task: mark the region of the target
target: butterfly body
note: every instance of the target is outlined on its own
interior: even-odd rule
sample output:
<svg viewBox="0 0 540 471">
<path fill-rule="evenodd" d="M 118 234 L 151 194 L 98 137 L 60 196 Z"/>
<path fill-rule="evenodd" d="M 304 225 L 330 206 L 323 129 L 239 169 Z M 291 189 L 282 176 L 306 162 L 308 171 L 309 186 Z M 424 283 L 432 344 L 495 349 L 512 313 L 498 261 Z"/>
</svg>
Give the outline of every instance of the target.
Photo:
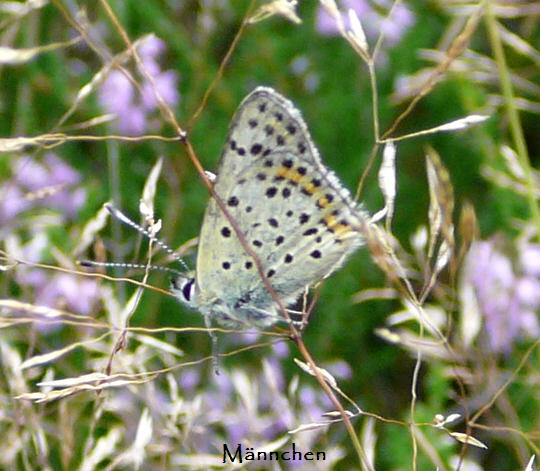
<svg viewBox="0 0 540 471">
<path fill-rule="evenodd" d="M 196 272 L 174 279 L 172 288 L 181 302 L 222 325 L 230 327 L 266 327 L 282 319 L 278 305 L 259 272 L 253 254 L 258 260 L 269 284 L 284 306 L 292 304 L 305 289 L 334 272 L 352 252 L 362 244 L 362 229 L 368 218 L 331 171 L 324 166 L 299 111 L 285 98 L 270 88 L 258 87 L 243 100 L 233 119 L 221 158 L 214 189 L 235 224 L 236 229 L 212 197 L 208 203 L 200 233 Z M 251 250 L 247 251 L 242 244 L 241 237 Z"/>
</svg>

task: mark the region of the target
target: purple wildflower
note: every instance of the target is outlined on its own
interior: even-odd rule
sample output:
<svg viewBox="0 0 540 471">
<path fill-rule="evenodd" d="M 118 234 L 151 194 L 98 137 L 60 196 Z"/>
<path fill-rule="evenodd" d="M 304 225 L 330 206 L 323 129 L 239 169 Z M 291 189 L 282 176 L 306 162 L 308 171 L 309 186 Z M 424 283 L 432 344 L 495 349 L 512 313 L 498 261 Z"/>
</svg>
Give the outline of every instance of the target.
<svg viewBox="0 0 540 471">
<path fill-rule="evenodd" d="M 391 11 L 390 15 L 381 14 L 380 10 L 375 10 L 367 0 L 343 0 L 341 3 L 341 16 L 346 29 L 349 28 L 348 10 L 351 9 L 357 14 L 368 37 L 377 38 L 381 32 L 384 33 L 387 45 L 395 45 L 414 22 L 414 14 L 402 3 L 397 4 Z M 321 5 L 317 9 L 316 28 L 321 34 L 329 36 L 336 36 L 340 34 L 338 27 L 334 18 L 333 19 Z M 379 1 L 380 6 L 389 12 L 393 2 L 387 1 Z"/>
<path fill-rule="evenodd" d="M 304 386 L 299 389 L 299 402 L 302 406 L 304 412 L 308 419 L 306 423 L 321 421 L 323 414 L 331 409 L 325 407 L 329 405 L 326 397 L 323 398 L 324 406 L 321 403 L 321 393 L 308 386 Z"/>
<path fill-rule="evenodd" d="M 150 62 L 154 62 L 156 57 L 162 54 L 166 49 L 164 41 L 161 40 L 155 36 L 152 35 L 145 41 L 141 44 L 138 50 L 139 55 L 145 64 L 146 65 Z"/>
<path fill-rule="evenodd" d="M 18 269 L 16 276 L 17 282 L 22 286 L 32 287 L 34 292 L 33 304 L 40 306 L 45 306 L 58 309 L 65 309 L 77 314 L 88 315 L 92 312 L 95 303 L 99 296 L 98 284 L 95 279 L 83 278 L 66 273 L 56 272 L 52 274 L 47 271 L 22 266 Z M 44 233 L 40 233 L 22 248 L 22 258 L 28 261 L 37 263 L 42 262 L 43 254 L 50 245 Z"/>
<path fill-rule="evenodd" d="M 201 378 L 200 370 L 196 368 L 189 368 L 182 370 L 178 380 L 181 388 L 183 392 L 193 391 L 200 382 Z"/>
<path fill-rule="evenodd" d="M 350 366 L 346 362 L 342 360 L 336 360 L 329 364 L 324 365 L 324 368 L 332 374 L 335 378 L 339 380 L 348 379 L 352 379 L 352 370 Z"/>
<path fill-rule="evenodd" d="M 274 343 L 272 348 L 274 353 L 278 358 L 282 358 L 282 359 L 290 356 L 290 351 L 289 344 L 285 341 L 281 341 L 283 342 L 278 342 Z"/>
<path fill-rule="evenodd" d="M 535 313 L 540 309 L 540 256 L 540 246 L 533 244 L 524 244 L 517 249 L 521 251 L 514 266 L 509 256 L 503 253 L 493 239 L 474 243 L 468 255 L 467 266 L 465 273 L 466 278 L 473 286 L 481 313 L 484 319 L 485 332 L 489 346 L 494 352 L 509 353 L 513 345 L 520 337 L 527 335 L 537 337 L 540 333 L 540 327 Z M 530 258 L 525 254 L 531 254 Z"/>
<path fill-rule="evenodd" d="M 43 279 L 34 279 L 35 296 L 34 301 L 35 305 L 47 306 L 57 308 L 65 308 L 77 314 L 88 315 L 92 312 L 95 302 L 98 297 L 98 285 L 94 279 L 77 277 L 73 275 L 65 273 L 60 273 L 50 277 L 43 277 Z M 32 284 L 28 281 L 33 277 L 25 277 L 26 285 Z"/>
<path fill-rule="evenodd" d="M 31 202 L 26 199 L 22 190 L 17 186 L 11 183 L 7 183 L 2 193 L 2 197 L 0 203 L 0 224 L 5 225 L 9 221 L 15 218 L 20 213 L 26 210 L 31 206 Z"/>
<path fill-rule="evenodd" d="M 529 276 L 540 277 L 540 245 L 536 244 L 532 244 L 524 243 L 521 248 L 520 255 L 520 262 L 523 269 L 524 274 Z"/>
<path fill-rule="evenodd" d="M 148 110 L 152 110 L 157 108 L 158 104 L 156 93 L 156 90 L 166 103 L 175 105 L 179 100 L 179 95 L 177 89 L 178 75 L 176 71 L 168 70 L 155 75 L 154 78 L 154 83 L 145 82 L 142 89 L 142 100 L 144 107 Z"/>
<path fill-rule="evenodd" d="M 0 222 L 6 231 L 11 230 L 8 223 L 24 211 L 39 207 L 60 211 L 64 217 L 73 217 L 86 200 L 86 190 L 79 186 L 82 179 L 78 172 L 52 152 L 47 152 L 40 161 L 24 156 L 12 162 L 12 179 L 6 187 L 5 195 L 0 202 Z M 53 273 L 22 266 L 16 272 L 16 280 L 21 286 L 32 287 L 34 292 L 33 304 L 60 309 L 66 308 L 78 314 L 89 314 L 98 295 L 96 280 L 76 277 L 65 273 Z M 43 262 L 43 255 L 47 252 L 50 245 L 45 231 L 32 225 L 29 233 L 34 235 L 20 250 L 19 258 L 36 263 Z M 56 218 L 56 223 L 64 219 Z"/>
<path fill-rule="evenodd" d="M 414 23 L 414 14 L 408 9 L 406 5 L 398 2 L 392 10 L 390 16 L 382 19 L 381 26 L 381 30 L 384 34 L 385 40 L 389 45 L 393 45 L 397 44 L 405 33 Z"/>
<path fill-rule="evenodd" d="M 44 157 L 42 163 L 28 157 L 22 157 L 16 160 L 12 166 L 13 179 L 7 186 L 0 205 L 0 223 L 5 224 L 24 211 L 39 206 L 59 210 L 68 217 L 73 217 L 79 208 L 84 204 L 86 197 L 86 192 L 83 188 L 75 187 L 81 180 L 79 173 L 55 155 L 49 152 Z M 39 192 L 45 190 L 49 192 L 36 197 Z M 33 200 L 27 197 L 30 193 L 35 195 Z"/>
<path fill-rule="evenodd" d="M 158 109 L 157 93 L 169 106 L 176 106 L 179 101 L 179 94 L 177 88 L 179 77 L 177 72 L 172 70 L 162 71 L 157 61 L 158 56 L 165 50 L 165 43 L 155 36 L 150 36 L 141 45 L 138 50 L 142 62 L 147 73 L 153 78 L 149 82 L 142 74 L 141 94 L 139 95 L 137 90 L 124 73 L 118 70 L 113 70 L 102 85 L 99 91 L 99 101 L 107 111 L 116 115 L 118 128 L 121 133 L 127 135 L 137 135 L 145 133 L 149 126 L 150 114 Z"/>
</svg>

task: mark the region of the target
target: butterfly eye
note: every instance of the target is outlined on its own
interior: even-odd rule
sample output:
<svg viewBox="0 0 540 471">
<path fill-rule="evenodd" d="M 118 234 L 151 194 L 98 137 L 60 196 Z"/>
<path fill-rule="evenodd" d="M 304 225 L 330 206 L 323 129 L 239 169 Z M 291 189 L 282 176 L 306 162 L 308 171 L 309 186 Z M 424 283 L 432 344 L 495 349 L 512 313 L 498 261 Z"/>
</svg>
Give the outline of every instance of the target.
<svg viewBox="0 0 540 471">
<path fill-rule="evenodd" d="M 182 288 L 182 293 L 184 297 L 184 298 L 187 302 L 191 302 L 191 298 L 193 294 L 193 289 L 195 280 L 196 279 L 192 278 L 184 284 Z"/>
<path fill-rule="evenodd" d="M 194 304 L 196 296 L 195 289 L 195 277 L 182 274 L 182 275 L 175 277 L 171 279 L 171 288 L 173 292 L 180 302 L 181 302 L 191 309 L 195 308 Z"/>
</svg>

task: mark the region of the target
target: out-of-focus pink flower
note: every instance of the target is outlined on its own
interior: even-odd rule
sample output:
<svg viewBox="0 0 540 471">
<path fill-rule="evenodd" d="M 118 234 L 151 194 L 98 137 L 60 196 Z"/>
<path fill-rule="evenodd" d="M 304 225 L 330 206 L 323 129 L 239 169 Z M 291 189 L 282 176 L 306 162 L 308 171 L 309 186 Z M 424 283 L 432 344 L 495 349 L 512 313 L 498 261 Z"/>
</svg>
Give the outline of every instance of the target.
<svg viewBox="0 0 540 471">
<path fill-rule="evenodd" d="M 77 277 L 74 275 L 64 273 L 60 273 L 48 278 L 43 282 L 36 285 L 36 295 L 33 302 L 34 304 L 69 310 L 71 312 L 78 314 L 87 315 L 91 313 L 98 295 L 98 287 L 96 282 L 92 279 Z"/>
<path fill-rule="evenodd" d="M 22 286 L 33 288 L 34 296 L 32 301 L 35 305 L 67 310 L 77 314 L 88 315 L 92 312 L 95 303 L 99 297 L 98 284 L 95 279 L 79 277 L 68 273 L 46 271 L 41 269 L 21 266 L 16 274 L 17 282 Z M 43 233 L 39 233 L 28 242 L 22 249 L 23 258 L 28 261 L 38 263 L 43 261 L 43 255 L 49 245 L 46 237 Z"/>
<path fill-rule="evenodd" d="M 0 224 L 4 225 L 9 221 L 15 218 L 20 213 L 26 210 L 31 206 L 31 202 L 25 199 L 24 194 L 19 187 L 14 184 L 7 183 L 3 192 L 3 197 L 0 203 Z"/>
<path fill-rule="evenodd" d="M 520 262 L 524 272 L 527 275 L 538 277 L 540 277 L 540 244 L 525 244 L 520 252 Z"/>
<path fill-rule="evenodd" d="M 196 368 L 187 368 L 182 370 L 182 372 L 178 380 L 181 388 L 184 392 L 193 391 L 198 384 L 199 384 L 201 380 L 201 376 L 200 369 Z"/>
<path fill-rule="evenodd" d="M 536 314 L 540 309 L 540 257 L 536 256 L 538 252 L 538 246 L 531 244 L 523 244 L 517 248 L 522 253 L 517 257 L 511 257 L 504 253 L 498 246 L 495 239 L 481 241 L 474 244 L 468 254 L 465 273 L 466 282 L 471 283 L 474 288 L 479 307 L 484 319 L 486 337 L 490 348 L 496 352 L 508 353 L 519 338 L 527 336 L 536 337 L 540 334 L 540 328 Z M 514 266 L 511 260 L 515 260 Z"/>
<path fill-rule="evenodd" d="M 277 342 L 273 344 L 272 348 L 274 352 L 278 358 L 285 358 L 289 356 L 290 354 L 290 350 L 289 345 L 285 342 Z"/>
<path fill-rule="evenodd" d="M 138 50 L 139 55 L 144 62 L 152 61 L 159 56 L 164 52 L 165 52 L 166 46 L 165 42 L 155 36 L 151 36 L 145 41 L 141 45 Z"/>
<path fill-rule="evenodd" d="M 349 25 L 347 11 L 350 9 L 354 10 L 363 24 L 368 15 L 373 14 L 373 10 L 370 4 L 364 0 L 345 0 L 339 4 L 337 8 L 341 7 L 342 19 L 347 29 Z M 322 34 L 330 36 L 336 36 L 340 34 L 336 21 L 324 8 L 322 5 L 319 5 L 317 12 L 316 25 L 317 30 Z"/>
<path fill-rule="evenodd" d="M 158 107 L 158 103 L 156 96 L 156 91 L 166 103 L 173 105 L 179 102 L 179 94 L 176 87 L 178 82 L 179 77 L 177 72 L 173 70 L 168 70 L 155 75 L 154 78 L 154 83 L 145 82 L 142 88 L 142 102 L 146 110 L 152 110 Z"/>
<path fill-rule="evenodd" d="M 351 9 L 356 13 L 368 37 L 377 38 L 383 31 L 387 44 L 391 46 L 399 42 L 405 33 L 415 21 L 414 14 L 402 3 L 395 5 L 388 16 L 393 2 L 387 1 L 380 1 L 381 10 L 375 10 L 369 2 L 365 0 L 344 0 L 338 3 L 345 28 L 349 30 L 349 23 L 348 10 Z M 322 34 L 330 36 L 336 36 L 340 34 L 335 19 L 327 13 L 323 6 L 319 6 L 317 11 L 316 24 L 316 28 Z"/>
<path fill-rule="evenodd" d="M 176 106 L 180 98 L 177 87 L 179 79 L 178 73 L 172 70 L 162 71 L 157 60 L 159 56 L 165 49 L 165 43 L 155 36 L 151 36 L 144 41 L 139 48 L 138 52 L 146 72 L 152 77 L 151 81 L 146 79 L 144 74 L 139 75 L 142 77 L 141 93 L 135 88 L 123 72 L 116 70 L 112 71 L 99 89 L 99 102 L 108 112 L 117 115 L 117 126 L 120 133 L 127 135 L 139 135 L 148 131 L 150 114 L 157 110 L 158 102 L 156 92 L 170 106 Z"/>
<path fill-rule="evenodd" d="M 408 9 L 406 5 L 398 2 L 392 10 L 390 16 L 383 19 L 381 25 L 381 29 L 384 34 L 385 39 L 389 45 L 397 44 L 402 38 L 406 31 L 414 24 L 415 18 L 413 13 Z"/>
<path fill-rule="evenodd" d="M 338 380 L 345 379 L 350 379 L 352 376 L 352 370 L 350 366 L 346 362 L 342 360 L 337 360 L 323 367 L 327 370 Z"/>
<path fill-rule="evenodd" d="M 40 162 L 26 156 L 16 159 L 12 165 L 13 178 L 6 186 L 3 198 L 0 202 L 0 223 L 4 225 L 22 212 L 37 206 L 58 210 L 68 217 L 73 217 L 86 200 L 86 192 L 83 188 L 75 186 L 82 180 L 80 174 L 65 162 L 50 151 Z M 48 190 L 48 192 L 29 200 L 28 195 L 38 193 L 43 190 Z"/>
</svg>

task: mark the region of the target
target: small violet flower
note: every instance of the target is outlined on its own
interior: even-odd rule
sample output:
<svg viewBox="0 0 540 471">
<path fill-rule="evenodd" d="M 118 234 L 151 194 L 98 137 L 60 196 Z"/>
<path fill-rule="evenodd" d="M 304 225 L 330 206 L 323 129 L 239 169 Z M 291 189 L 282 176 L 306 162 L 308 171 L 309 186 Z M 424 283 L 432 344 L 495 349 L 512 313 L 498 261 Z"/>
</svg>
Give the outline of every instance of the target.
<svg viewBox="0 0 540 471">
<path fill-rule="evenodd" d="M 78 315 L 90 315 L 99 296 L 98 285 L 94 279 L 82 279 L 70 274 L 59 273 L 49 277 L 45 277 L 34 284 L 35 292 L 34 304 L 42 306 L 47 306 L 59 309 L 66 309 Z M 31 285 L 31 282 L 27 282 L 26 285 Z"/>
<path fill-rule="evenodd" d="M 15 219 L 23 212 L 38 207 L 60 212 L 61 216 L 56 221 L 74 217 L 86 200 L 86 190 L 80 186 L 82 176 L 72 167 L 53 153 L 48 151 L 40 160 L 26 156 L 18 157 L 11 162 L 11 179 L 5 186 L 3 197 L 0 201 L 0 236 L 4 237 L 13 230 L 12 221 L 16 221 L 18 229 L 24 221 L 29 221 L 27 234 L 30 238 L 21 248 L 21 257 L 28 261 L 38 263 L 43 261 L 43 254 L 47 252 L 50 245 L 42 224 L 33 224 L 33 219 Z M 34 294 L 33 301 L 36 305 L 62 309 L 66 308 L 78 314 L 89 314 L 98 296 L 98 285 L 95 279 L 82 279 L 66 273 L 48 271 L 22 266 L 16 272 L 16 280 L 21 286 L 32 287 Z M 43 323 L 46 328 L 51 324 Z"/>
<path fill-rule="evenodd" d="M 404 34 L 414 22 L 414 14 L 402 3 L 397 4 L 390 10 L 393 2 L 386 0 L 380 0 L 377 2 L 381 8 L 377 10 L 373 8 L 372 4 L 366 0 L 344 0 L 338 4 L 340 8 L 342 19 L 346 29 L 349 29 L 349 18 L 347 13 L 350 8 L 356 13 L 367 35 L 372 38 L 376 38 L 382 33 L 384 33 L 386 43 L 391 46 L 399 42 Z M 317 10 L 316 27 L 321 34 L 329 36 L 336 36 L 340 34 L 335 19 L 320 5 Z M 381 11 L 391 12 L 389 15 L 381 13 Z"/>
<path fill-rule="evenodd" d="M 16 279 L 19 285 L 32 288 L 34 293 L 32 303 L 38 306 L 46 306 L 51 308 L 68 310 L 76 314 L 85 315 L 90 315 L 99 297 L 99 285 L 96 279 L 90 278 L 83 278 L 67 273 L 36 269 L 25 266 L 20 266 L 16 274 Z M 40 263 L 43 259 L 43 253 L 47 251 L 50 244 L 45 233 L 39 232 L 21 248 L 24 259 L 31 262 Z M 49 324 L 45 322 L 39 326 L 44 330 L 48 330 L 51 325 L 56 327 L 62 324 Z"/>
<path fill-rule="evenodd" d="M 43 160 L 39 162 L 31 158 L 26 157 L 18 158 L 12 165 L 13 178 L 6 186 L 0 205 L 0 225 L 5 225 L 23 211 L 39 206 L 59 210 L 67 217 L 73 217 L 79 208 L 84 204 L 86 197 L 86 190 L 76 186 L 81 180 L 80 174 L 50 151 L 44 156 Z"/>
<path fill-rule="evenodd" d="M 176 106 L 179 101 L 179 95 L 177 87 L 179 77 L 177 72 L 172 70 L 162 71 L 157 61 L 158 56 L 162 54 L 165 48 L 165 43 L 155 36 L 150 36 L 141 45 L 138 50 L 139 55 L 146 71 L 152 78 L 151 82 L 142 75 L 141 94 L 121 70 L 113 70 L 102 85 L 99 91 L 99 102 L 108 112 L 117 115 L 117 127 L 121 133 L 127 135 L 137 135 L 145 133 L 149 126 L 149 115 L 158 108 L 158 95 L 170 106 Z"/>
<path fill-rule="evenodd" d="M 500 250 L 499 245 L 493 240 L 475 242 L 468 254 L 465 273 L 466 278 L 473 286 L 481 313 L 484 319 L 485 332 L 489 346 L 494 352 L 509 353 L 513 345 L 520 337 L 527 336 L 538 337 L 540 333 L 540 326 L 538 321 L 537 314 L 540 309 L 540 245 L 525 243 L 517 247 L 518 257 L 511 258 Z"/>
</svg>

